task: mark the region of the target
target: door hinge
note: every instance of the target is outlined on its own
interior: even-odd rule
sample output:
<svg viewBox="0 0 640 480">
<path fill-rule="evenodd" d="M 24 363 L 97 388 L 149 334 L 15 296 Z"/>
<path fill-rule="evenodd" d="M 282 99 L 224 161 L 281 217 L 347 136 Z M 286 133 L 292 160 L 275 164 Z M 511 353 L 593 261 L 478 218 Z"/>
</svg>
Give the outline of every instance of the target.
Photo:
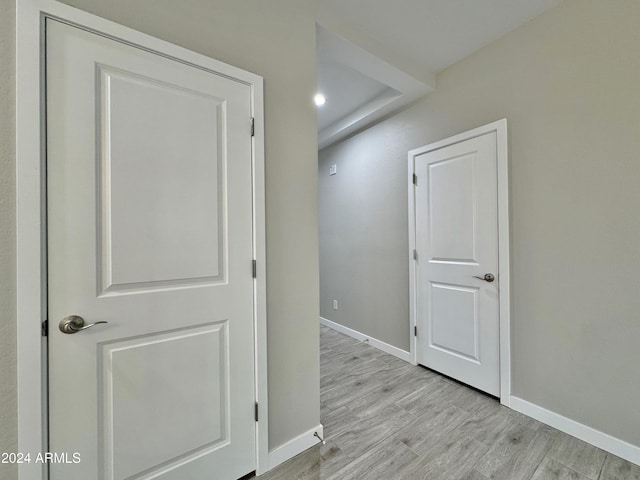
<svg viewBox="0 0 640 480">
<path fill-rule="evenodd" d="M 257 278 L 257 262 L 256 260 L 252 260 L 252 274 L 253 278 Z"/>
<path fill-rule="evenodd" d="M 418 183 L 418 178 L 416 174 L 414 172 L 413 177 L 413 183 L 416 187 Z"/>
<path fill-rule="evenodd" d="M 416 262 L 418 259 L 418 254 L 417 250 L 414 249 L 413 252 L 413 258 Z"/>
<path fill-rule="evenodd" d="M 251 120 L 250 125 L 251 125 L 250 129 L 251 133 L 251 137 L 254 137 L 255 133 L 255 121 L 254 117 L 251 117 Z"/>
<path fill-rule="evenodd" d="M 48 335 L 48 320 L 46 320 L 42 322 L 41 328 L 41 332 L 42 336 L 47 337 Z"/>
<path fill-rule="evenodd" d="M 418 335 L 418 331 L 417 326 L 414 326 L 414 336 L 417 336 Z"/>
<path fill-rule="evenodd" d="M 255 421 L 258 422 L 259 418 L 259 405 L 256 401 L 255 406 Z"/>
</svg>

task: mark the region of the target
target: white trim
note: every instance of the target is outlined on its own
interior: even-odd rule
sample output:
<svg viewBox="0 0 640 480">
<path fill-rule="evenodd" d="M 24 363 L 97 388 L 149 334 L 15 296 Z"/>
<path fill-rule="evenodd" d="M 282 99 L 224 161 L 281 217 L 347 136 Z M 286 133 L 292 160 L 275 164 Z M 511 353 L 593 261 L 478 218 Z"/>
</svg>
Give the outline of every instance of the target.
<svg viewBox="0 0 640 480">
<path fill-rule="evenodd" d="M 46 450 L 46 404 L 44 400 L 46 396 L 44 342 L 39 328 L 45 316 L 42 279 L 44 266 L 42 230 L 43 220 L 41 179 L 40 70 L 40 10 L 30 1 L 16 0 L 16 229 L 17 255 L 16 259 L 17 279 L 17 387 L 18 417 L 18 451 L 33 454 Z M 38 480 L 46 477 L 46 467 L 31 463 L 18 465 L 19 480 Z"/>
<path fill-rule="evenodd" d="M 364 342 L 389 354 L 415 365 L 412 354 L 411 353 L 389 344 L 342 325 L 322 317 L 320 317 L 320 324 L 325 326 L 358 340 Z"/>
<path fill-rule="evenodd" d="M 408 254 L 410 282 L 409 294 L 410 336 L 410 354 L 412 363 L 417 365 L 417 338 L 414 334 L 417 324 L 417 297 L 416 293 L 417 279 L 417 263 L 414 258 L 414 251 L 416 248 L 416 235 L 415 196 L 415 190 L 413 187 L 413 181 L 414 171 L 413 160 L 410 155 L 409 159 L 408 178 L 408 209 L 409 247 Z"/>
<path fill-rule="evenodd" d="M 515 396 L 511 396 L 510 408 L 521 413 L 595 446 L 612 454 L 629 461 L 640 466 L 640 447 L 634 445 L 571 419 L 563 416 Z"/>
<path fill-rule="evenodd" d="M 253 98 L 252 104 L 254 121 L 253 154 L 253 198 L 254 254 L 257 264 L 254 294 L 255 344 L 256 400 L 262 413 L 257 424 L 256 437 L 257 456 L 256 461 L 256 475 L 269 471 L 268 428 L 268 394 L 267 327 L 266 264 L 266 258 L 265 163 L 264 104 L 263 78 L 258 76 L 259 80 L 252 85 Z"/>
<path fill-rule="evenodd" d="M 428 145 L 414 149 L 408 152 L 408 185 L 409 249 L 410 289 L 410 324 L 412 329 L 417 325 L 416 310 L 415 306 L 417 282 L 416 277 L 416 267 L 413 252 L 416 247 L 415 217 L 416 213 L 413 183 L 414 165 L 414 158 L 419 155 L 445 147 L 489 133 L 496 132 L 496 142 L 498 194 L 498 240 L 499 276 L 500 348 L 500 400 L 503 405 L 510 406 L 511 392 L 510 317 L 510 257 L 508 173 L 507 119 L 502 119 L 491 123 Z M 413 363 L 417 363 L 417 340 L 411 331 L 412 340 L 411 345 L 411 354 Z"/>
<path fill-rule="evenodd" d="M 500 325 L 500 381 L 501 403 L 506 406 L 510 406 L 511 392 L 511 341 L 510 272 L 510 238 L 509 213 L 508 158 L 508 133 L 507 120 L 503 119 L 494 123 L 496 133 L 498 189 L 498 239 L 499 277 L 500 281 L 499 290 Z"/>
<path fill-rule="evenodd" d="M 323 425 L 319 423 L 319 425 L 290 440 L 281 446 L 276 448 L 269 453 L 270 468 L 272 469 L 290 459 L 319 443 L 321 441 L 313 434 L 317 432 L 320 437 L 323 438 Z"/>
<path fill-rule="evenodd" d="M 16 0 L 16 186 L 17 244 L 17 290 L 18 450 L 33 455 L 47 450 L 46 413 L 46 365 L 45 344 L 40 334 L 40 326 L 45 314 L 45 259 L 43 191 L 44 162 L 41 152 L 42 131 L 41 126 L 41 56 L 43 41 L 41 37 L 41 17 L 47 15 L 205 70 L 216 72 L 251 86 L 253 115 L 255 119 L 255 135 L 253 139 L 253 161 L 254 254 L 259 266 L 254 286 L 256 347 L 256 400 L 260 403 L 261 419 L 257 424 L 256 436 L 257 472 L 262 473 L 269 469 L 268 430 L 266 319 L 265 190 L 263 87 L 262 77 L 95 16 L 53 0 Z M 41 480 L 47 477 L 45 465 L 32 463 L 19 465 L 19 480 Z"/>
</svg>

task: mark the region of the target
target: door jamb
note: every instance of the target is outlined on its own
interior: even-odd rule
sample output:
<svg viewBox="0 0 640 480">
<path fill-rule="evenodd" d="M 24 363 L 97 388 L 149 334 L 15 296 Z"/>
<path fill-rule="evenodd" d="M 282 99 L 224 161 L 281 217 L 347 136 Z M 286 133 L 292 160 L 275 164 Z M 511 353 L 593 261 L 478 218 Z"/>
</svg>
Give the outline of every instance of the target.
<svg viewBox="0 0 640 480">
<path fill-rule="evenodd" d="M 499 343 L 500 355 L 500 402 L 506 406 L 510 405 L 511 388 L 510 307 L 510 248 L 508 162 L 507 119 L 505 118 L 477 128 L 422 147 L 411 150 L 408 154 L 408 179 L 409 247 L 410 295 L 410 333 L 412 340 L 410 344 L 410 351 L 414 364 L 417 364 L 417 338 L 414 334 L 414 329 L 417 325 L 416 311 L 417 293 L 417 271 L 413 253 L 416 247 L 416 213 L 414 179 L 414 158 L 419 155 L 492 132 L 496 133 L 497 176 L 498 204 L 498 253 L 499 265 L 498 272 L 500 280 L 499 289 L 499 325 L 500 339 Z"/>
<path fill-rule="evenodd" d="M 16 196 L 17 348 L 18 451 L 31 454 L 33 459 L 40 452 L 48 452 L 47 385 L 47 343 L 41 332 L 42 322 L 47 319 L 46 304 L 46 208 L 44 100 L 44 53 L 43 18 L 51 17 L 201 69 L 222 75 L 250 86 L 252 110 L 255 126 L 252 142 L 253 252 L 258 266 L 254 283 L 254 340 L 256 383 L 256 401 L 260 406 L 260 418 L 256 425 L 256 474 L 269 471 L 268 431 L 266 285 L 264 123 L 263 78 L 254 74 L 52 0 L 15 0 L 16 12 Z M 19 480 L 42 480 L 48 478 L 47 465 L 32 463 L 18 465 Z"/>
</svg>

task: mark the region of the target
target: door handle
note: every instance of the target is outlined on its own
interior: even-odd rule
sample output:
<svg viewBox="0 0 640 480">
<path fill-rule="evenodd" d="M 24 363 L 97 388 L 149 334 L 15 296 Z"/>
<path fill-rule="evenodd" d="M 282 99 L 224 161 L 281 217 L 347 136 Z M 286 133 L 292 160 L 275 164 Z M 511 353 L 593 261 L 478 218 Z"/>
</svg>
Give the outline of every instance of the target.
<svg viewBox="0 0 640 480">
<path fill-rule="evenodd" d="M 477 276 L 473 276 L 473 277 L 478 279 L 483 280 L 490 283 L 494 281 L 495 280 L 495 276 L 493 274 L 489 273 L 488 273 L 484 275 L 484 277 Z"/>
<path fill-rule="evenodd" d="M 98 324 L 105 324 L 109 322 L 105 321 L 99 321 L 86 325 L 84 320 L 82 317 L 75 315 L 71 315 L 62 319 L 59 324 L 59 328 L 62 333 L 69 334 L 73 334 L 78 332 L 92 327 Z"/>
</svg>

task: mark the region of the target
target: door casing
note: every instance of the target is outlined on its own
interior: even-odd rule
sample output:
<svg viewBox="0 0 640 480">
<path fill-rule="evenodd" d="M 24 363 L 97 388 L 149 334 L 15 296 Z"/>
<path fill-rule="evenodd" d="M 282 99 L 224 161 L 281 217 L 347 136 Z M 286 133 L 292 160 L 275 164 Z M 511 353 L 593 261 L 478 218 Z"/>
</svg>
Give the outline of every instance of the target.
<svg viewBox="0 0 640 480">
<path fill-rule="evenodd" d="M 44 71 L 44 18 L 51 17 L 98 34 L 115 39 L 201 69 L 221 74 L 250 86 L 252 94 L 252 115 L 255 120 L 252 151 L 253 247 L 257 268 L 254 284 L 255 381 L 256 401 L 260 406 L 260 416 L 256 426 L 257 474 L 269 470 L 266 320 L 265 178 L 264 145 L 263 79 L 259 76 L 52 0 L 16 0 L 16 190 L 17 290 L 16 307 L 17 313 L 18 419 L 18 451 L 34 455 L 48 451 L 47 433 L 47 340 L 42 335 L 42 323 L 47 320 L 46 223 L 46 177 Z M 18 465 L 19 480 L 41 480 L 49 477 L 46 465 L 32 462 Z"/>
<path fill-rule="evenodd" d="M 492 132 L 496 132 L 498 219 L 498 255 L 499 263 L 498 274 L 500 279 L 499 292 L 499 339 L 500 359 L 499 367 L 500 373 L 500 402 L 506 406 L 510 406 L 511 384 L 510 338 L 510 268 L 509 253 L 510 249 L 509 222 L 508 165 L 507 120 L 503 119 L 425 146 L 411 150 L 408 154 L 408 176 L 409 254 L 410 290 L 410 353 L 413 363 L 417 365 L 417 339 L 413 332 L 417 324 L 416 312 L 417 292 L 416 262 L 412 254 L 416 248 L 416 205 L 413 185 L 414 177 L 414 157 Z"/>
</svg>

